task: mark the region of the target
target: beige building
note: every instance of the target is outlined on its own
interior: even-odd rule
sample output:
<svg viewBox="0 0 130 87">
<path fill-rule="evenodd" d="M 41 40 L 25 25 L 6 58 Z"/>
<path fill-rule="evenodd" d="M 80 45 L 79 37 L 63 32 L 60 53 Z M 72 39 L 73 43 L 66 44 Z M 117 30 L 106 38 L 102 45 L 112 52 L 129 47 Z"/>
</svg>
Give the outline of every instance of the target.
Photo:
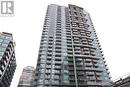
<svg viewBox="0 0 130 87">
<path fill-rule="evenodd" d="M 35 68 L 31 66 L 28 66 L 24 68 L 21 76 L 19 82 L 18 87 L 34 87 L 34 76 Z"/>
</svg>

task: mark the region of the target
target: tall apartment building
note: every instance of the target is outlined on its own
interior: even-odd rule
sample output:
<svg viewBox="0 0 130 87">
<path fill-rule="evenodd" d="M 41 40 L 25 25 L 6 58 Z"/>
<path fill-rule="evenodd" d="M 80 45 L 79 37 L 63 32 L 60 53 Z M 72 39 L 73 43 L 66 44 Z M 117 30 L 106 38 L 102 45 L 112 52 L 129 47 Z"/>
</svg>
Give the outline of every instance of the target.
<svg viewBox="0 0 130 87">
<path fill-rule="evenodd" d="M 36 73 L 36 87 L 109 87 L 110 85 L 110 79 L 108 69 L 103 56 L 99 43 L 96 33 L 91 20 L 88 12 L 87 12 L 81 7 L 73 5 L 68 4 L 70 5 L 67 7 L 52 4 L 48 6 L 43 28 L 40 45 L 38 58 L 37 62 Z"/>
<path fill-rule="evenodd" d="M 20 78 L 19 83 L 17 87 L 34 87 L 35 82 L 34 84 L 35 71 L 35 68 L 31 66 L 28 66 L 24 68 L 22 74 Z"/>
<path fill-rule="evenodd" d="M 13 77 L 16 67 L 16 61 L 14 49 L 14 44 L 12 34 L 4 32 L 0 33 L 0 87 L 9 87 L 11 83 Z"/>
</svg>

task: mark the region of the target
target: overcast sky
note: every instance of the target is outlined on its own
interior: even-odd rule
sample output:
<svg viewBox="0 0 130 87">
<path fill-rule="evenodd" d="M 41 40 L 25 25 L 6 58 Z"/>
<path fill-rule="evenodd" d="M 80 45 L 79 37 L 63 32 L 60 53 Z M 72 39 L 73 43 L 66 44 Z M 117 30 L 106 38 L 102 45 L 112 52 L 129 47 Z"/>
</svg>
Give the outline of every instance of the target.
<svg viewBox="0 0 130 87">
<path fill-rule="evenodd" d="M 112 78 L 112 80 L 124 75 L 130 72 L 130 50 L 129 52 L 130 46 L 130 0 L 14 0 L 14 7 L 15 5 L 14 13 L 15 17 L 0 17 L 0 32 L 8 32 L 13 33 L 14 39 L 16 43 L 15 51 L 16 55 L 17 64 L 17 68 L 13 78 L 11 87 L 17 87 L 17 86 L 23 67 L 28 66 L 32 66 L 36 67 L 36 65 L 38 54 L 39 47 L 44 19 L 48 3 L 49 4 L 57 4 L 61 5 L 68 6 L 68 4 L 74 4 L 80 6 L 84 8 L 89 12 L 100 42 L 104 55 L 106 61 L 109 68 L 110 74 Z"/>
</svg>

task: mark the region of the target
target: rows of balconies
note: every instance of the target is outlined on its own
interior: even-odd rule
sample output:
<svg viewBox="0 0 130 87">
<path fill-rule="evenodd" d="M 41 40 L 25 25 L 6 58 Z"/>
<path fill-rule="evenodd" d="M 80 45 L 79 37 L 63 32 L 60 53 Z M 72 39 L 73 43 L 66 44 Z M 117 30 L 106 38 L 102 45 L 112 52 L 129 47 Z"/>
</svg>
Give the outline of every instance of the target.
<svg viewBox="0 0 130 87">
<path fill-rule="evenodd" d="M 87 20 L 88 19 L 77 17 L 75 17 L 71 16 L 71 18 L 72 22 L 77 23 L 86 24 Z"/>
<path fill-rule="evenodd" d="M 80 58 L 85 59 L 93 59 L 94 61 L 94 62 L 100 59 L 99 57 L 88 55 L 82 55 L 84 54 L 80 55 L 74 54 L 76 55 L 73 55 L 75 58 L 80 59 Z M 67 55 L 70 56 L 72 55 Z"/>
<path fill-rule="evenodd" d="M 46 64 L 51 64 L 51 61 L 46 61 Z"/>
<path fill-rule="evenodd" d="M 0 66 L 1 74 L 4 73 L 5 69 L 6 71 L 7 66 L 5 65 L 11 65 L 9 63 L 11 62 L 12 58 L 13 56 L 14 58 L 14 55 L 13 48 L 10 47 L 14 47 L 12 45 L 14 44 L 10 42 L 9 44 L 8 42 L 8 47 L 6 47 L 6 51 L 5 52 L 4 51 L 0 62 L 1 66 L 0 64 L 1 68 Z"/>
<path fill-rule="evenodd" d="M 76 33 L 77 34 L 75 34 L 75 32 L 72 36 L 74 37 L 78 37 L 82 38 L 91 39 L 90 37 L 92 37 L 86 33 L 85 35 L 81 34 L 83 35 L 79 34 Z M 67 36 L 68 36 L 68 35 L 67 34 Z"/>
<path fill-rule="evenodd" d="M 94 85 L 101 85 L 101 82 L 99 81 L 98 82 L 96 81 L 95 77 L 90 77 L 90 78 L 83 78 L 83 77 L 81 77 L 77 79 L 79 85 L 81 85 L 82 82 L 82 85 L 85 85 L 86 84 L 86 85 L 90 85 L 90 83 L 94 86 Z M 75 84 L 75 78 L 73 77 L 73 78 L 69 78 L 70 84 Z M 53 79 L 59 81 L 60 79 L 59 76 L 57 77 L 55 76 Z M 46 77 L 46 81 L 48 79 L 48 80 L 52 78 Z M 61 84 L 59 83 L 59 85 Z M 47 82 L 46 83 L 47 84 Z M 87 84 L 86 83 L 87 83 Z M 55 84 L 56 85 L 56 84 Z M 58 85 L 58 84 L 57 84 Z"/>
<path fill-rule="evenodd" d="M 96 49 L 95 46 L 85 45 L 76 43 L 73 44 L 75 48 L 77 45 L 77 47 L 81 47 L 84 48 L 82 47 L 87 48 Z"/>
<path fill-rule="evenodd" d="M 61 61 L 55 61 L 55 65 L 61 65 L 62 64 Z"/>
<path fill-rule="evenodd" d="M 79 56 L 83 57 L 81 56 L 85 57 L 83 56 L 87 57 L 92 57 L 92 59 L 94 55 L 95 56 L 95 53 L 90 51 L 82 50 L 83 51 L 75 49 L 74 48 L 75 52 L 74 52 L 76 56 Z M 72 53 L 71 51 L 70 53 Z M 86 56 L 86 55 L 87 55 L 88 56 Z M 95 58 L 96 57 L 94 57 L 94 58 Z"/>
<path fill-rule="evenodd" d="M 96 86 L 101 86 L 102 85 L 101 82 L 91 81 L 87 81 L 87 85 L 90 85 L 95 87 Z"/>
<path fill-rule="evenodd" d="M 71 25 L 73 29 L 85 29 L 83 28 L 88 29 L 82 25 L 77 24 L 79 25 L 75 24 L 72 24 L 74 25 Z"/>
<path fill-rule="evenodd" d="M 73 5 L 69 4 L 69 10 L 78 12 L 82 12 L 83 10 L 83 8 Z"/>
<path fill-rule="evenodd" d="M 74 47 L 75 54 L 76 53 L 80 53 L 81 55 L 86 54 L 95 53 L 95 49 L 90 49 L 92 48 L 83 47 L 81 50 L 81 47 Z M 72 53 L 72 50 L 68 50 L 68 53 Z M 73 45 L 70 44 L 67 46 L 73 48 L 71 46 Z M 82 51 L 82 52 L 81 53 L 81 51 Z"/>
<path fill-rule="evenodd" d="M 91 71 L 102 72 L 102 69 L 98 68 L 97 68 L 91 67 L 93 68 L 89 67 L 84 67 L 86 68 L 80 67 L 76 67 L 76 70 L 79 71 Z M 73 69 L 72 67 L 71 69 Z"/>
<path fill-rule="evenodd" d="M 70 15 L 74 15 L 83 16 L 83 12 L 80 10 L 81 11 L 78 10 L 70 9 Z"/>
<path fill-rule="evenodd" d="M 75 10 L 70 10 L 70 13 L 69 11 L 70 15 L 75 16 L 83 17 L 84 16 L 82 12 L 79 12 Z"/>
<path fill-rule="evenodd" d="M 74 17 L 85 18 L 83 16 L 79 15 L 70 15 L 71 18 L 72 16 Z"/>
<path fill-rule="evenodd" d="M 57 65 L 56 64 L 54 68 L 57 70 L 60 70 L 61 68 L 61 66 Z"/>
<path fill-rule="evenodd" d="M 74 74 L 75 76 L 74 72 L 69 71 L 69 74 L 71 78 L 74 78 Z"/>
<path fill-rule="evenodd" d="M 59 84 L 59 80 L 52 81 L 48 80 L 45 80 L 45 85 L 48 86 L 51 84 L 51 85 L 56 84 L 54 85 L 58 84 L 57 85 Z"/>
</svg>

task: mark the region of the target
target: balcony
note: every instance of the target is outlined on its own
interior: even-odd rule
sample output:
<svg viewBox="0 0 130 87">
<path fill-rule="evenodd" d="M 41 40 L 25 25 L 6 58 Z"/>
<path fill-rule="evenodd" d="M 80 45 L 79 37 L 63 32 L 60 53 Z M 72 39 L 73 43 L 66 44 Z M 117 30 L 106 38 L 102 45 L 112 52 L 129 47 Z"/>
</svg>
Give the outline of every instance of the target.
<svg viewBox="0 0 130 87">
<path fill-rule="evenodd" d="M 97 77 L 98 76 L 101 76 L 102 74 L 103 73 L 98 73 L 96 72 Z"/>
<path fill-rule="evenodd" d="M 51 61 L 46 61 L 46 64 L 51 64 Z"/>
<path fill-rule="evenodd" d="M 81 54 L 81 51 L 77 50 L 79 51 L 75 51 L 75 54 Z"/>
<path fill-rule="evenodd" d="M 89 55 L 85 55 L 75 54 L 74 56 L 79 58 L 90 59 L 95 59 L 92 61 L 97 62 L 98 59 L 99 61 L 100 57 L 97 57 Z"/>
<path fill-rule="evenodd" d="M 90 76 L 86 78 L 88 79 L 86 80 L 92 81 L 96 81 L 96 80 L 95 76 Z"/>
<path fill-rule="evenodd" d="M 60 79 L 59 76 L 54 76 L 54 80 L 59 80 Z"/>
<path fill-rule="evenodd" d="M 97 68 L 91 67 L 93 68 L 88 67 L 84 68 L 89 71 L 93 71 L 102 72 L 102 70 Z"/>
<path fill-rule="evenodd" d="M 74 66 L 74 64 L 72 63 L 68 63 L 68 66 Z"/>
<path fill-rule="evenodd" d="M 87 45 L 88 45 L 88 44 L 87 40 L 85 40 L 81 42 L 83 43 L 81 44 Z"/>
<path fill-rule="evenodd" d="M 91 53 L 88 51 L 83 51 L 84 55 L 89 55 Z"/>
<path fill-rule="evenodd" d="M 68 67 L 68 70 L 72 70 L 73 72 L 74 68 L 75 67 Z"/>
<path fill-rule="evenodd" d="M 69 72 L 69 75 L 74 76 L 75 75 L 74 72 Z"/>
<path fill-rule="evenodd" d="M 77 76 L 83 76 L 85 74 L 83 73 L 77 73 Z"/>
<path fill-rule="evenodd" d="M 55 66 L 55 69 L 61 69 L 61 66 Z"/>
<path fill-rule="evenodd" d="M 55 73 L 55 75 L 61 75 L 61 73 Z"/>
<path fill-rule="evenodd" d="M 61 61 L 61 57 L 55 57 L 56 62 L 57 61 Z"/>
<path fill-rule="evenodd" d="M 102 78 L 101 77 L 97 77 L 97 79 L 98 81 L 102 81 Z"/>
<path fill-rule="evenodd" d="M 94 72 L 87 72 L 85 73 L 89 76 L 94 76 L 95 75 Z"/>
<path fill-rule="evenodd" d="M 102 72 L 102 69 L 98 68 L 92 68 L 93 71 Z"/>
<path fill-rule="evenodd" d="M 75 78 L 69 78 L 69 80 L 74 81 L 75 81 Z"/>
<path fill-rule="evenodd" d="M 50 66 L 46 66 L 46 68 L 50 69 L 52 67 Z"/>
<path fill-rule="evenodd" d="M 98 82 L 94 81 L 88 81 L 87 84 L 95 87 L 96 86 L 100 85 L 101 87 L 102 84 Z"/>
<path fill-rule="evenodd" d="M 92 63 L 88 63 L 87 62 L 86 67 L 90 67 L 94 65 Z"/>
<path fill-rule="evenodd" d="M 72 51 L 68 51 L 70 50 L 66 51 L 71 54 L 72 54 Z"/>
<path fill-rule="evenodd" d="M 68 54 L 68 57 L 73 57 L 73 54 Z"/>
<path fill-rule="evenodd" d="M 76 67 L 83 67 L 83 65 L 81 64 L 76 64 Z"/>
<path fill-rule="evenodd" d="M 98 67 L 102 65 L 100 64 L 96 63 L 98 64 L 94 64 L 94 66 Z"/>
<path fill-rule="evenodd" d="M 86 45 L 74 43 L 74 46 L 84 47 L 93 48 L 91 49 L 96 49 L 95 46 Z"/>
<path fill-rule="evenodd" d="M 55 65 L 61 65 L 61 61 L 55 61 Z"/>
<path fill-rule="evenodd" d="M 76 70 L 82 71 L 86 71 L 86 69 L 82 67 L 76 67 Z"/>
<path fill-rule="evenodd" d="M 51 71 L 46 70 L 45 73 L 51 73 Z"/>
<path fill-rule="evenodd" d="M 76 47 L 73 49 L 77 50 L 80 50 L 80 47 Z"/>
</svg>

